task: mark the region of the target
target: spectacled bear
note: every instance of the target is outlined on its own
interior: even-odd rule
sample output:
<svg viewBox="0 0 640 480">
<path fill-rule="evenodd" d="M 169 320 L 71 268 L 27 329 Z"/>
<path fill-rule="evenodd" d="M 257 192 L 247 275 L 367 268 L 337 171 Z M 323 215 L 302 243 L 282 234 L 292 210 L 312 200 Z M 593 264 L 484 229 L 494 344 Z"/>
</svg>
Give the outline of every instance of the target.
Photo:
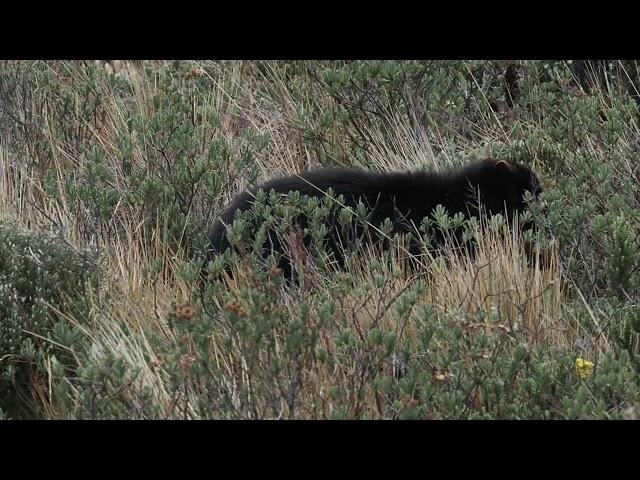
<svg viewBox="0 0 640 480">
<path fill-rule="evenodd" d="M 209 232 L 212 254 L 221 253 L 231 246 L 227 234 L 227 226 L 233 222 L 236 212 L 250 209 L 260 188 L 267 194 L 272 190 L 278 194 L 298 192 L 303 196 L 322 198 L 330 188 L 333 193 L 333 198 L 344 197 L 344 206 L 354 209 L 360 201 L 370 209 L 369 225 L 379 227 L 387 218 L 392 221 L 392 233 L 416 232 L 424 217 L 428 217 L 439 204 L 452 216 L 460 212 L 467 218 L 477 215 L 480 207 L 489 215 L 503 214 L 509 221 L 515 213 L 524 211 L 525 203 L 522 195 L 527 191 L 537 197 L 541 190 L 537 175 L 526 166 L 503 160 L 489 158 L 445 173 L 423 172 L 405 172 L 377 173 L 355 168 L 321 168 L 294 175 L 272 179 L 251 190 L 241 193 L 221 213 Z M 353 242 L 354 236 L 346 237 L 338 232 L 338 223 L 334 213 L 327 225 L 327 244 L 340 264 L 343 257 L 345 243 Z M 286 250 L 281 239 L 270 231 L 265 244 L 265 254 L 272 252 L 284 254 Z M 292 271 L 291 259 L 283 257 L 279 265 L 283 270 L 285 278 L 290 278 Z M 295 222 L 303 229 L 308 226 L 308 218 L 298 218 Z M 418 254 L 421 248 L 414 242 L 409 250 L 411 254 Z M 309 246 L 310 240 L 308 234 L 302 238 L 304 245 Z M 357 234 L 361 234 L 363 229 L 358 229 Z"/>
</svg>

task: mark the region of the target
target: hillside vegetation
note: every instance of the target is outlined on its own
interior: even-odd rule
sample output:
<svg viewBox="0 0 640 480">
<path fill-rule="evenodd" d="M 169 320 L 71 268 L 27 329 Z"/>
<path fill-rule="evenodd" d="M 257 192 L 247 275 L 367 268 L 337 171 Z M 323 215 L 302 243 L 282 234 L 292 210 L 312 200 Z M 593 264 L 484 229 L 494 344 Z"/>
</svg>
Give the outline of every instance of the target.
<svg viewBox="0 0 640 480">
<path fill-rule="evenodd" d="M 1 418 L 288 419 L 631 419 L 640 417 L 640 319 L 639 72 L 637 62 L 455 61 L 296 61 L 0 62 L 0 414 Z M 476 223 L 465 226 L 478 242 L 475 258 L 446 252 L 424 262 L 423 272 L 410 273 L 402 259 L 406 238 L 393 238 L 394 248 L 386 254 L 360 249 L 340 272 L 330 269 L 320 245 L 295 284 L 287 286 L 273 265 L 252 251 L 247 222 L 234 223 L 233 236 L 248 253 L 220 256 L 205 266 L 213 278 L 231 264 L 234 277 L 202 284 L 198 278 L 207 244 L 206 232 L 217 212 L 244 188 L 270 178 L 319 166 L 357 166 L 377 171 L 426 169 L 441 171 L 491 156 L 520 162 L 536 170 L 545 192 L 525 215 L 539 226 L 524 237 L 508 233 L 499 216 L 479 235 Z M 295 198 L 277 210 L 285 222 L 299 208 L 321 220 L 327 203 Z M 449 231 L 457 221 L 436 210 L 425 225 Z M 531 263 L 522 252 L 525 242 L 538 254 Z M 309 230 L 317 240 L 323 235 L 320 222 Z M 270 212 L 256 208 L 252 214 L 267 219 Z"/>
</svg>

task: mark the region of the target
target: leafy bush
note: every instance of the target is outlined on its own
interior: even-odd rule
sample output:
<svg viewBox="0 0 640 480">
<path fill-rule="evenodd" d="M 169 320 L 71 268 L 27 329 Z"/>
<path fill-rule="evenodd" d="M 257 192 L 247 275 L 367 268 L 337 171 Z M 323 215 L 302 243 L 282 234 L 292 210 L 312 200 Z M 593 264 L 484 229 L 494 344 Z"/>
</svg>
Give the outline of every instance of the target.
<svg viewBox="0 0 640 480">
<path fill-rule="evenodd" d="M 73 324 L 68 321 L 68 316 L 82 319 L 87 313 L 83 293 L 90 287 L 96 271 L 95 256 L 89 253 L 83 254 L 56 239 L 37 233 L 24 232 L 12 225 L 3 223 L 0 227 L 0 336 L 0 351 L 2 355 L 0 389 L 0 409 L 11 415 L 37 415 L 47 378 L 51 370 L 70 373 L 77 364 L 76 349 L 84 347 L 83 338 Z"/>
</svg>

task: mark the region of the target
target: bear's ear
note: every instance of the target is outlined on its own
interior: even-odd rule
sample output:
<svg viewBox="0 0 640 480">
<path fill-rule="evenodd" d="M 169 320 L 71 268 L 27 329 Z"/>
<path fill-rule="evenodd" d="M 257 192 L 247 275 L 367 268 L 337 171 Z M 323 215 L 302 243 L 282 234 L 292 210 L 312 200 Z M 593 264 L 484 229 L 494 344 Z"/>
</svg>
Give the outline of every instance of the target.
<svg viewBox="0 0 640 480">
<path fill-rule="evenodd" d="M 494 166 L 494 175 L 498 178 L 503 178 L 501 179 L 507 178 L 513 173 L 514 169 L 512 165 L 508 162 L 504 160 L 498 160 Z"/>
</svg>

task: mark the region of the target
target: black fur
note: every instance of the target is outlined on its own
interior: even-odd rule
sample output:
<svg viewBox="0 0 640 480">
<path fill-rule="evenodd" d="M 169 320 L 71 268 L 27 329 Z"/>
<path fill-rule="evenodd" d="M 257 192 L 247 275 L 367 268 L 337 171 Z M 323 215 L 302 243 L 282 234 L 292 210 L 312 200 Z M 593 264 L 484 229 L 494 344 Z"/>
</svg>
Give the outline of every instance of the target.
<svg viewBox="0 0 640 480">
<path fill-rule="evenodd" d="M 285 194 L 295 190 L 303 195 L 322 197 L 329 188 L 333 189 L 334 199 L 343 194 L 346 206 L 355 207 L 360 200 L 372 209 L 371 224 L 377 227 L 387 218 L 392 219 L 394 232 L 404 232 L 415 231 L 424 217 L 429 216 L 439 203 L 452 215 L 461 211 L 466 217 L 478 214 L 478 197 L 489 216 L 498 213 L 506 214 L 507 219 L 524 208 L 523 193 L 528 191 L 537 196 L 541 190 L 536 175 L 527 167 L 501 160 L 487 159 L 469 165 L 464 168 L 444 173 L 412 172 L 376 173 L 354 168 L 325 168 L 308 171 L 298 176 L 290 176 L 273 179 L 248 192 L 240 193 L 221 214 L 209 232 L 212 253 L 221 253 L 230 247 L 226 234 L 226 225 L 232 222 L 236 211 L 250 209 L 258 189 Z M 278 240 L 270 239 L 270 248 L 282 253 L 282 245 Z M 283 264 L 286 274 L 290 274 L 289 265 Z M 336 251 L 337 239 L 331 244 Z"/>
</svg>

